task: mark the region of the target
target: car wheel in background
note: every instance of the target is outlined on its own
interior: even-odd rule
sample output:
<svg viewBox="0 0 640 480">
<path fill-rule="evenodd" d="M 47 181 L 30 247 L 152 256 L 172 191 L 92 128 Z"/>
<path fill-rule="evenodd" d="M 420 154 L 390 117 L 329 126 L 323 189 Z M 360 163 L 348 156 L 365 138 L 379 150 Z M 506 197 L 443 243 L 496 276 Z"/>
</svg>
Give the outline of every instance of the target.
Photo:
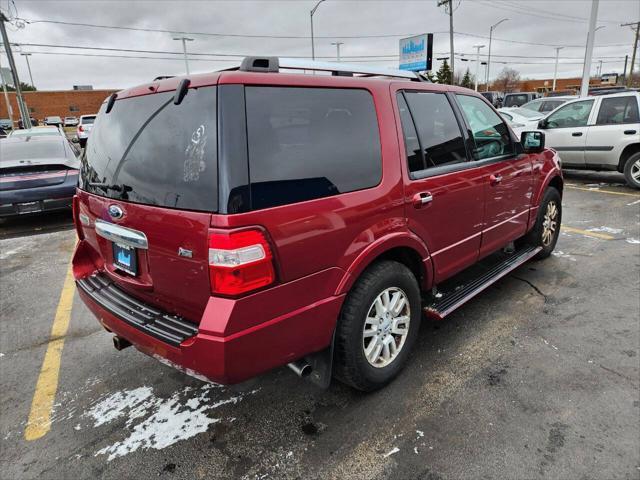
<svg viewBox="0 0 640 480">
<path fill-rule="evenodd" d="M 640 152 L 637 152 L 628 158 L 625 164 L 624 170 L 624 174 L 626 181 L 628 185 L 634 188 L 640 189 Z"/>
<path fill-rule="evenodd" d="M 417 337 L 422 313 L 419 286 L 413 273 L 403 264 L 392 261 L 382 261 L 372 265 L 363 273 L 347 296 L 336 328 L 334 374 L 337 379 L 357 389 L 364 391 L 371 391 L 381 388 L 393 379 L 402 369 Z"/>
</svg>

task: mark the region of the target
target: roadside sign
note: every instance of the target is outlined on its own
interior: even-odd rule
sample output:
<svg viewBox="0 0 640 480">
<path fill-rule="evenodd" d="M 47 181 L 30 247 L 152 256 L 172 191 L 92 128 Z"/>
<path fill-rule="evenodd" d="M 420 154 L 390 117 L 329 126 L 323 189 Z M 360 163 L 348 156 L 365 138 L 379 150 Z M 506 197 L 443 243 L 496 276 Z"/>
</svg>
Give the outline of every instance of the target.
<svg viewBox="0 0 640 480">
<path fill-rule="evenodd" d="M 403 70 L 418 71 L 428 71 L 432 69 L 433 43 L 433 34 L 423 34 L 399 40 L 399 51 L 400 55 L 399 68 Z"/>
</svg>

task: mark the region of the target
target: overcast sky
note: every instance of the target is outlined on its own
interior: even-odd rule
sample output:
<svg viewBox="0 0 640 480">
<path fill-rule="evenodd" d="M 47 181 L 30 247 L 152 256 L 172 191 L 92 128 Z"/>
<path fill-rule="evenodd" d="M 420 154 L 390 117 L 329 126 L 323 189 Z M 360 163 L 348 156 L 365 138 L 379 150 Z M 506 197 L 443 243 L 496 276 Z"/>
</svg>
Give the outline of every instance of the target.
<svg viewBox="0 0 640 480">
<path fill-rule="evenodd" d="M 169 33 L 111 29 L 35 22 L 39 20 L 189 32 L 194 41 L 188 43 L 189 52 L 211 54 L 311 56 L 309 13 L 316 0 L 200 1 L 61 1 L 0 0 L 0 9 L 15 21 L 7 27 L 11 43 L 159 51 L 180 53 L 182 47 Z M 522 78 L 549 78 L 553 76 L 554 46 L 566 46 L 560 52 L 559 77 L 581 76 L 591 0 L 454 0 L 455 52 L 475 59 L 473 44 L 486 44 L 481 53 L 487 54 L 488 39 L 471 36 L 488 36 L 490 26 L 503 18 L 509 19 L 494 30 L 491 70 L 493 78 L 507 65 L 520 71 Z M 335 59 L 336 50 L 332 42 L 343 42 L 341 53 L 344 61 L 356 60 L 392 67 L 397 67 L 398 39 L 405 35 L 434 32 L 434 58 L 449 54 L 449 18 L 435 0 L 359 0 L 326 0 L 317 10 L 314 17 L 316 56 Z M 63 48 L 24 45 L 13 49 L 21 80 L 29 82 L 26 60 L 19 52 L 33 52 L 30 60 L 34 83 L 39 90 L 70 89 L 73 85 L 88 84 L 98 88 L 123 88 L 152 80 L 155 76 L 184 74 L 182 55 Z M 622 72 L 625 54 L 631 57 L 634 32 L 620 23 L 640 20 L 640 0 L 600 0 L 598 25 L 605 27 L 597 31 L 592 72 L 596 72 L 599 58 L 603 60 L 602 72 Z M 209 55 L 191 58 L 191 72 L 211 71 L 237 64 L 237 60 Z M 456 70 L 470 68 L 474 74 L 476 63 L 456 60 Z M 204 35 L 204 33 L 265 36 L 261 38 Z M 106 55 L 161 58 L 105 58 Z M 8 62 L 4 53 L 0 58 L 5 68 Z M 390 56 L 373 60 L 361 56 Z M 268 36 L 289 36 L 301 38 L 272 38 Z M 15 22 L 16 17 L 31 23 Z M 528 45 L 512 41 L 547 45 Z M 481 79 L 485 67 L 480 66 Z"/>
</svg>

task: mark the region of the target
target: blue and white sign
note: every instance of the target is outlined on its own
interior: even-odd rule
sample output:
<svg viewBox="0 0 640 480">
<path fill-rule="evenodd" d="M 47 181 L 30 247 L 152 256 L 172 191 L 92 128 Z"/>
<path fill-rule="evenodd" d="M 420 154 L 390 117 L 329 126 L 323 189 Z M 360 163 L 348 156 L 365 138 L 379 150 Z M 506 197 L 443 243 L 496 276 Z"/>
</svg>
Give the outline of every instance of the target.
<svg viewBox="0 0 640 480">
<path fill-rule="evenodd" d="M 399 51 L 400 55 L 399 68 L 403 70 L 418 71 L 424 71 L 431 70 L 432 66 L 432 56 L 433 34 L 423 34 L 399 40 Z"/>
</svg>

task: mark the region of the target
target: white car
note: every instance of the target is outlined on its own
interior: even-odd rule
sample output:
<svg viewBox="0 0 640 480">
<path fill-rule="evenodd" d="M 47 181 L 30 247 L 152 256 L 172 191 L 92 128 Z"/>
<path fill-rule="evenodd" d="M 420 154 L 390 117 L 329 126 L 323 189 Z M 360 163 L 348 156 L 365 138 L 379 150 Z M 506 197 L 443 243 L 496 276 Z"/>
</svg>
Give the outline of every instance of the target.
<svg viewBox="0 0 640 480">
<path fill-rule="evenodd" d="M 546 115 L 548 113 L 554 110 L 558 107 L 567 102 L 578 98 L 577 96 L 573 95 L 564 96 L 546 97 L 533 100 L 522 105 L 521 108 L 535 111 Z"/>
<path fill-rule="evenodd" d="M 11 137 L 38 136 L 60 136 L 66 138 L 64 133 L 60 127 L 52 126 L 37 126 L 29 129 L 20 129 L 14 130 L 8 135 Z"/>
<path fill-rule="evenodd" d="M 582 98 L 565 103 L 538 122 L 538 130 L 545 132 L 545 145 L 554 149 L 559 153 L 564 168 L 592 170 L 600 171 L 604 170 L 621 172 L 630 186 L 640 189 L 640 92 L 628 91 L 622 93 Z"/>
<path fill-rule="evenodd" d="M 94 122 L 97 115 L 82 115 L 80 118 L 79 123 L 76 130 L 76 135 L 80 144 L 80 146 L 84 148 L 85 146 Z"/>
<path fill-rule="evenodd" d="M 502 108 L 498 109 L 499 114 L 505 119 L 514 130 L 521 129 L 526 127 L 535 129 L 539 120 L 543 118 L 546 114 L 521 108 L 522 107 L 516 107 L 512 108 Z"/>
</svg>

